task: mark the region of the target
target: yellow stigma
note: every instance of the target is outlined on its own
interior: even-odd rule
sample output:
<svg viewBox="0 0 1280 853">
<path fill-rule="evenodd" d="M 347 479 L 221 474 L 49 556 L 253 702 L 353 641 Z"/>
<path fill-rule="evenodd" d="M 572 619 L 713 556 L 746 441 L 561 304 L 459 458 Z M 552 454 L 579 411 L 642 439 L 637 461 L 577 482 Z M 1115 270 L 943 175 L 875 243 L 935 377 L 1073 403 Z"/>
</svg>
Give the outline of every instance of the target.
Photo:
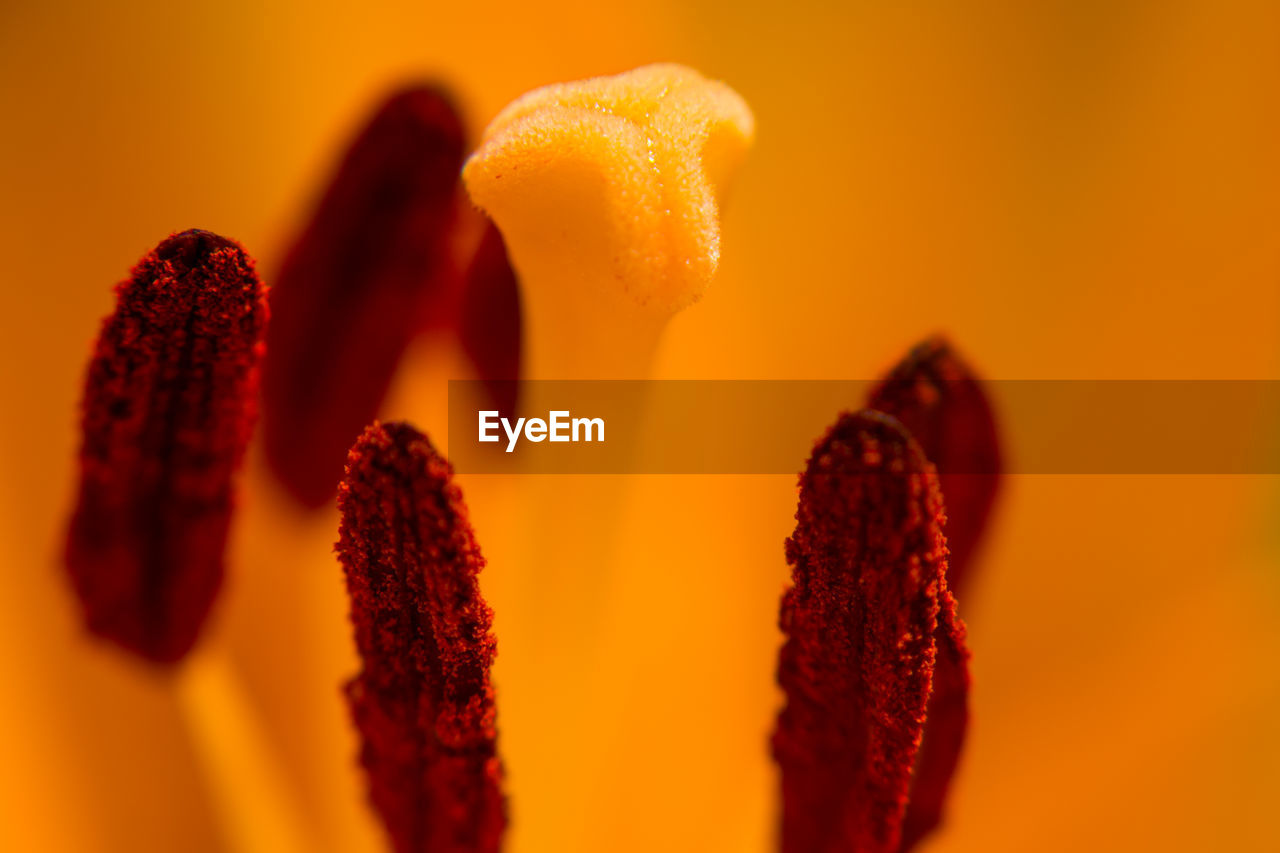
<svg viewBox="0 0 1280 853">
<path fill-rule="evenodd" d="M 744 101 L 728 87 L 679 65 L 652 65 L 615 76 L 545 87 L 517 99 L 494 119 L 462 174 L 471 197 L 499 226 L 521 281 L 536 366 L 569 369 L 601 355 L 591 342 L 561 350 L 562 358 L 539 358 L 538 328 L 561 335 L 570 321 L 597 344 L 625 349 L 644 340 L 618 340 L 616 325 L 648 327 L 656 342 L 656 331 L 667 318 L 699 297 L 718 268 L 720 249 L 719 207 L 726 185 L 744 157 L 753 135 L 753 118 Z"/>
</svg>

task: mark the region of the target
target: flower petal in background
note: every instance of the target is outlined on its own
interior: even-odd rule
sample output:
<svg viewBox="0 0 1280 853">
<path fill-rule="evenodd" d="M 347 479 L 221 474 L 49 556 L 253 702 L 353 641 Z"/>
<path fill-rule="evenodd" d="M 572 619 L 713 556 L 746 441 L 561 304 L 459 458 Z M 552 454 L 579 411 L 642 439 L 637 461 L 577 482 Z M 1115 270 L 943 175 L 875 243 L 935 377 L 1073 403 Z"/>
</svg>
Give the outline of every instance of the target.
<svg viewBox="0 0 1280 853">
<path fill-rule="evenodd" d="M 670 325 L 653 369 L 655 378 L 865 378 L 925 332 L 942 328 L 990 378 L 1273 378 L 1279 374 L 1280 100 L 1274 81 L 1280 10 L 1271 2 L 938 5 L 716 2 L 494 4 L 480 21 L 474 8 L 391 1 L 376 10 L 296 2 L 198 8 L 143 1 L 104 6 L 53 0 L 0 10 L 0 100 L 10 121 L 0 140 L 0 233 L 6 285 L 0 289 L 0 437 L 6 450 L 0 487 L 0 676 L 22 699 L 0 706 L 9 759 L 0 770 L 0 847 L 51 850 L 226 850 L 171 700 L 140 668 L 87 650 L 57 559 L 73 490 L 78 382 L 113 279 L 161 234 L 191 221 L 240 238 L 269 271 L 276 268 L 350 131 L 391 82 L 424 74 L 449 80 L 478 126 L 530 86 L 603 74 L 669 57 L 731 82 L 753 106 L 761 132 L 725 217 L 718 284 Z M 1280 760 L 1275 480 L 1262 477 L 1032 477 L 1010 474 L 976 585 L 963 601 L 975 660 L 974 728 L 936 852 L 1252 849 L 1270 839 Z M 601 611 L 600 672 L 579 750 L 538 778 L 511 766 L 512 850 L 635 850 L 762 851 L 770 847 L 775 779 L 764 742 L 780 699 L 767 662 L 780 642 L 770 625 L 787 568 L 777 553 L 795 507 L 794 478 L 648 478 L 637 485 Z M 324 847 L 345 852 L 381 849 L 385 839 L 363 802 L 356 743 L 336 686 L 355 669 L 329 510 L 304 520 L 251 465 L 229 556 L 237 566 L 203 643 L 230 649 Z M 519 564 L 523 539 L 505 525 L 518 503 L 511 483 L 463 478 L 473 521 L 492 566 L 480 580 L 504 637 L 527 613 L 526 589 L 505 567 Z M 441 436 L 440 386 L 458 373 L 418 339 L 385 407 Z M 599 794 L 580 826 L 520 813 L 524 787 L 557 786 L 587 772 Z M 544 722 L 504 686 L 538 677 L 505 648 L 494 667 L 506 732 Z"/>
</svg>

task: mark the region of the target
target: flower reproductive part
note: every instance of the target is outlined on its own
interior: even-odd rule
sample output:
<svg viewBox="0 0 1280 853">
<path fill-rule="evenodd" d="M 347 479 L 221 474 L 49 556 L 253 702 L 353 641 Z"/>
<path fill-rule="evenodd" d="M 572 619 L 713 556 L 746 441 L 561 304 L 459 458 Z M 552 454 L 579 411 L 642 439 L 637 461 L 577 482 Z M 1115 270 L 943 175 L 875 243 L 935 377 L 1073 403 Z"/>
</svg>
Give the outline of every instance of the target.
<svg viewBox="0 0 1280 853">
<path fill-rule="evenodd" d="M 362 671 L 347 685 L 348 700 L 362 739 L 361 762 L 367 773 L 371 799 L 399 853 L 491 853 L 499 849 L 506 822 L 490 671 L 495 652 L 490 610 L 480 595 L 476 578 L 483 564 L 452 469 L 422 434 L 405 423 L 372 424 L 351 449 L 338 499 L 342 519 L 337 551 L 344 570 Z"/>
<path fill-rule="evenodd" d="M 88 371 L 82 405 L 81 479 L 65 551 L 66 564 L 90 630 L 154 662 L 173 663 L 192 648 L 222 582 L 224 550 L 234 502 L 234 477 L 250 437 L 256 413 L 257 378 L 267 314 L 264 292 L 248 255 L 235 242 L 207 231 L 189 230 L 170 236 L 139 262 L 128 279 L 117 286 L 117 308 L 103 324 Z"/>
<path fill-rule="evenodd" d="M 942 503 L 935 472 L 901 424 L 880 412 L 844 414 L 816 446 L 801 478 L 796 528 L 785 549 L 794 581 L 783 598 L 779 625 L 787 638 L 779 657 L 778 678 L 787 699 L 773 734 L 773 752 L 782 773 L 781 849 L 786 853 L 892 853 L 899 849 L 918 748 L 926 725 L 926 709 L 935 686 L 934 669 L 938 655 L 956 653 L 964 659 L 963 635 L 946 582 L 946 545 L 942 529 Z M 949 627 L 944 636 L 956 647 L 938 649 L 939 622 Z"/>
<path fill-rule="evenodd" d="M 320 507 L 336 493 L 347 449 L 376 414 L 405 349 L 419 329 L 430 306 L 447 302 L 459 279 L 452 256 L 465 138 L 462 122 L 449 97 L 436 87 L 417 86 L 398 91 L 384 102 L 351 145 L 307 225 L 287 255 L 271 288 L 272 323 L 264 379 L 264 427 L 267 458 L 282 483 L 303 505 Z"/>
</svg>

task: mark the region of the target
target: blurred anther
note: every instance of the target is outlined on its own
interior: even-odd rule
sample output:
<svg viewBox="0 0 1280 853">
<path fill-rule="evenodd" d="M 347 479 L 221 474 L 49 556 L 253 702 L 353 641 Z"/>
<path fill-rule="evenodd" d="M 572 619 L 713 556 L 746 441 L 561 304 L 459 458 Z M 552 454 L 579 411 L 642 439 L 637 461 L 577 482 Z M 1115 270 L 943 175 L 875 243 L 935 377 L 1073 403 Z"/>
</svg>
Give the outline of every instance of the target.
<svg viewBox="0 0 1280 853">
<path fill-rule="evenodd" d="M 66 563 L 91 631 L 156 662 L 175 662 L 193 646 L 222 581 L 224 549 L 233 505 L 233 476 L 243 457 L 256 414 L 257 374 L 267 313 L 263 289 L 247 254 L 235 242 L 206 231 L 190 230 L 169 237 L 136 265 L 130 278 L 117 286 L 117 310 L 105 320 L 88 371 L 82 406 L 81 480 L 66 547 Z"/>
<path fill-rule="evenodd" d="M 511 266 L 501 232 L 489 222 L 465 275 L 460 327 L 461 343 L 487 389 L 493 407 L 505 415 L 515 414 L 517 381 L 520 377 L 522 335 L 520 297 L 517 278 Z"/>
<path fill-rule="evenodd" d="M 286 257 L 270 292 L 273 316 L 264 381 L 264 427 L 268 460 L 281 481 L 298 500 L 309 506 L 320 506 L 336 493 L 346 449 L 376 415 L 402 355 L 432 305 L 448 304 L 457 285 L 458 272 L 453 259 L 454 223 L 460 196 L 459 175 L 465 149 L 464 127 L 449 97 L 433 87 L 414 87 L 397 92 L 383 103 L 349 148 L 309 222 Z"/>
<path fill-rule="evenodd" d="M 869 395 L 868 407 L 897 418 L 922 448 L 926 457 L 937 468 L 947 516 L 946 531 L 949 550 L 948 586 L 960 596 L 966 587 L 971 559 L 979 543 L 998 490 L 1001 456 L 994 416 L 979 379 L 944 338 L 933 337 L 916 346 Z"/>
</svg>

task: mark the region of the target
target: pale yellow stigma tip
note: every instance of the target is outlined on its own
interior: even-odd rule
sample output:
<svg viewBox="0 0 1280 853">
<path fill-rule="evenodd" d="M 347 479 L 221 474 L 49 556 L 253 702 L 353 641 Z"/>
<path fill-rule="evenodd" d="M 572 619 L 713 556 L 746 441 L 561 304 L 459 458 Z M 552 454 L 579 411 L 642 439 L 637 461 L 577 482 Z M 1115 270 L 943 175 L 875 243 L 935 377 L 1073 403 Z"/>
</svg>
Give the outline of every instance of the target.
<svg viewBox="0 0 1280 853">
<path fill-rule="evenodd" d="M 660 314 L 671 314 L 698 298 L 718 267 L 720 251 L 719 204 L 753 137 L 754 121 L 746 102 L 730 88 L 677 64 L 651 65 L 618 75 L 544 87 L 515 100 L 492 121 L 462 174 L 473 201 L 496 222 L 527 288 L 549 279 L 571 297 L 586 295 L 579 288 Z"/>
</svg>

